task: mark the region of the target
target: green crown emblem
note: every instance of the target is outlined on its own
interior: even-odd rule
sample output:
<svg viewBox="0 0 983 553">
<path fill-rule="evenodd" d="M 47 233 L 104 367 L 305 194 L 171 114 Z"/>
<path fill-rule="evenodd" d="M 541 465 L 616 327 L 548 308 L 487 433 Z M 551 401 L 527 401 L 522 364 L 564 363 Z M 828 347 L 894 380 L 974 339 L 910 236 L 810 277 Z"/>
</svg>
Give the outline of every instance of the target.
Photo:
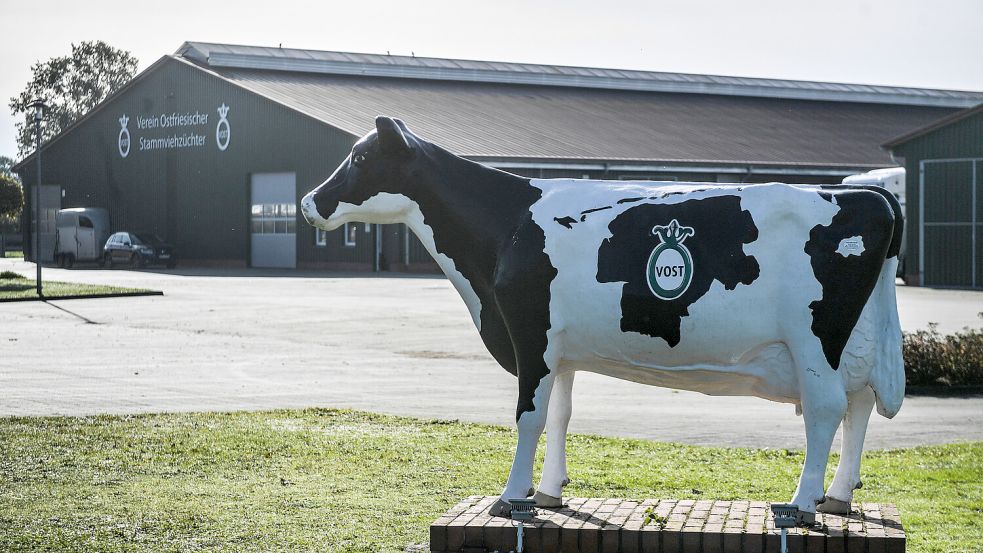
<svg viewBox="0 0 983 553">
<path fill-rule="evenodd" d="M 685 293 L 691 283 L 693 274 L 693 266 L 692 257 L 688 249 L 683 243 L 687 238 L 695 234 L 695 230 L 691 227 L 686 227 L 679 224 L 674 218 L 668 225 L 657 225 L 653 227 L 651 233 L 659 238 L 660 244 L 653 249 L 646 266 L 646 277 L 651 292 L 660 299 L 667 300 L 677 299 Z"/>
</svg>

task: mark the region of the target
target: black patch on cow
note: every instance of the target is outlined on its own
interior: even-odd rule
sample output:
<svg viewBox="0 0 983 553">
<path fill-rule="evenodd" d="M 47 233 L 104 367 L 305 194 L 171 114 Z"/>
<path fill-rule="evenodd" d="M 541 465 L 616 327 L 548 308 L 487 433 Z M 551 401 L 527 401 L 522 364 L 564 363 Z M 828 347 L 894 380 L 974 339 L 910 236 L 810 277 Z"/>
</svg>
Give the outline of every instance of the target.
<svg viewBox="0 0 983 553">
<path fill-rule="evenodd" d="M 871 185 L 837 184 L 835 185 L 823 185 L 822 189 L 834 192 L 850 189 L 855 190 L 866 190 L 874 192 L 882 196 L 891 208 L 894 216 L 894 228 L 891 242 L 886 255 L 887 258 L 898 257 L 903 242 L 904 214 L 899 201 L 893 194 L 881 186 Z M 820 196 L 831 196 L 830 192 L 820 192 Z"/>
<path fill-rule="evenodd" d="M 587 215 L 596 212 L 605 210 L 612 209 L 612 206 L 603 206 L 605 207 L 594 208 L 585 210 L 581 212 L 580 222 L 586 221 Z"/>
<path fill-rule="evenodd" d="M 561 218 L 557 217 L 554 217 L 554 221 L 567 228 L 572 230 L 572 225 L 577 223 L 577 220 L 572 218 L 568 216 L 565 216 Z"/>
<path fill-rule="evenodd" d="M 617 204 L 634 203 L 646 199 L 643 197 L 630 197 L 632 198 L 627 198 L 621 199 L 617 201 Z"/>
<path fill-rule="evenodd" d="M 544 355 L 548 345 L 547 332 L 550 328 L 549 287 L 557 273 L 545 252 L 545 234 L 542 228 L 534 222 L 529 211 L 511 235 L 506 247 L 500 249 L 493 279 L 495 307 L 507 326 L 518 367 L 519 393 L 516 415 L 517 420 L 524 412 L 535 410 L 533 398 L 540 381 L 549 372 L 544 360 Z M 484 340 L 485 329 L 483 325 L 481 332 Z"/>
<path fill-rule="evenodd" d="M 875 191 L 859 190 L 835 191 L 835 203 L 840 208 L 828 226 L 817 225 L 810 231 L 810 238 L 805 247 L 805 252 L 809 255 L 813 272 L 822 287 L 823 295 L 821 300 L 813 301 L 810 305 L 813 315 L 812 331 L 820 340 L 825 357 L 833 369 L 838 369 L 844 348 L 880 275 L 894 233 L 894 217 L 891 206 Z M 859 236 L 863 239 L 864 250 L 861 255 L 844 256 L 837 252 L 843 239 Z"/>
<path fill-rule="evenodd" d="M 613 220 L 608 228 L 612 236 L 604 241 L 599 248 L 597 282 L 624 282 L 621 303 L 621 330 L 662 338 L 671 346 L 679 344 L 681 318 L 689 315 L 688 308 L 708 291 L 714 279 L 731 291 L 739 284 L 749 285 L 757 279 L 760 269 L 756 259 L 744 253 L 743 246 L 756 240 L 759 232 L 749 212 L 741 209 L 739 196 L 728 195 L 684 201 L 674 204 L 644 204 L 630 208 Z M 666 301 L 655 296 L 648 285 L 647 264 L 654 249 L 661 244 L 660 238 L 651 232 L 655 225 L 667 225 L 673 220 L 695 232 L 683 242 L 692 256 L 693 274 L 689 287 L 680 297 Z"/>
<path fill-rule="evenodd" d="M 662 193 L 660 196 L 651 198 L 652 199 L 670 197 L 668 196 L 690 194 L 703 192 L 709 189 L 705 188 L 698 188 L 696 189 L 679 190 L 667 192 Z"/>
<path fill-rule="evenodd" d="M 470 283 L 481 303 L 481 337 L 488 350 L 504 368 L 519 377 L 519 393 L 516 416 L 534 410 L 533 397 L 541 379 L 550 372 L 544 361 L 549 323 L 550 284 L 557 273 L 545 251 L 545 233 L 532 222 L 531 205 L 541 197 L 541 190 L 531 185 L 527 179 L 467 161 L 428 143 L 428 166 L 415 171 L 414 190 L 410 196 L 419 204 L 428 225 L 433 229 L 436 249 L 453 260 L 456 267 Z"/>
</svg>

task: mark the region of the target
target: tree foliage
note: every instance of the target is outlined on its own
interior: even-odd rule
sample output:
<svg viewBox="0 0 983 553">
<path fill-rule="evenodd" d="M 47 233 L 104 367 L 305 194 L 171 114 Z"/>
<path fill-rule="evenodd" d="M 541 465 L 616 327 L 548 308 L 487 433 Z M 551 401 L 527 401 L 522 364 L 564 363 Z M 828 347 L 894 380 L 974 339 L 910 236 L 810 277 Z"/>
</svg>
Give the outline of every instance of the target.
<svg viewBox="0 0 983 553">
<path fill-rule="evenodd" d="M 19 177 L 12 170 L 14 160 L 6 156 L 0 155 L 0 234 L 16 229 L 21 209 L 24 203 L 24 196 Z"/>
<path fill-rule="evenodd" d="M 6 222 L 5 219 L 12 219 L 16 217 L 23 205 L 24 201 L 23 193 L 21 185 L 15 177 L 6 173 L 0 173 L 0 222 Z"/>
<path fill-rule="evenodd" d="M 15 118 L 23 117 L 16 125 L 19 156 L 23 157 L 34 150 L 34 125 L 31 109 L 27 106 L 34 100 L 40 97 L 49 107 L 46 117 L 46 123 L 42 125 L 42 140 L 48 140 L 67 127 L 129 81 L 135 75 L 138 61 L 128 51 L 117 49 L 101 41 L 74 43 L 70 56 L 54 57 L 45 62 L 36 62 L 32 68 L 33 78 L 18 96 L 12 97 L 9 105 Z"/>
<path fill-rule="evenodd" d="M 12 169 L 15 162 L 13 159 L 7 156 L 0 155 L 0 174 L 9 175 L 15 178 L 19 179 Z"/>
</svg>

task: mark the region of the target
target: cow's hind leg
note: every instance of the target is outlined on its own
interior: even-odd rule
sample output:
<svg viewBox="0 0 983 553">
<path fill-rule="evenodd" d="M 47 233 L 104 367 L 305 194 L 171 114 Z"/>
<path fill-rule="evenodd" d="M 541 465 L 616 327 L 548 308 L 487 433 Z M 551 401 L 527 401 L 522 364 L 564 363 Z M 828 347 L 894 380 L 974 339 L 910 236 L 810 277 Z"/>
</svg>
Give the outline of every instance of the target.
<svg viewBox="0 0 983 553">
<path fill-rule="evenodd" d="M 817 506 L 824 501 L 824 478 L 830 450 L 836 430 L 843 419 L 847 408 L 847 400 L 840 376 L 831 367 L 820 350 L 811 355 L 796 355 L 795 360 L 798 372 L 801 401 L 807 441 L 805 461 L 798 485 L 791 502 L 799 507 L 802 522 L 814 523 Z"/>
<path fill-rule="evenodd" d="M 843 423 L 841 458 L 834 477 L 827 493 L 827 500 L 818 507 L 820 512 L 843 514 L 850 512 L 854 490 L 861 488 L 860 469 L 864 440 L 868 423 L 875 401 L 874 392 L 869 386 L 848 395 L 848 407 Z"/>
<path fill-rule="evenodd" d="M 565 446 L 568 425 L 572 411 L 572 390 L 575 372 L 571 371 L 559 375 L 555 378 L 546 425 L 547 445 L 541 480 L 534 498 L 538 507 L 557 507 L 562 505 L 562 489 L 569 481 L 567 470 Z"/>
<path fill-rule="evenodd" d="M 514 499 L 526 498 L 532 489 L 533 467 L 539 439 L 546 425 L 549 401 L 554 379 L 553 375 L 549 374 L 541 379 L 533 397 L 535 409 L 522 412 L 517 419 L 518 438 L 515 455 L 506 485 L 499 500 L 490 510 L 490 514 L 494 516 L 508 516 L 511 510 L 509 500 Z"/>
</svg>

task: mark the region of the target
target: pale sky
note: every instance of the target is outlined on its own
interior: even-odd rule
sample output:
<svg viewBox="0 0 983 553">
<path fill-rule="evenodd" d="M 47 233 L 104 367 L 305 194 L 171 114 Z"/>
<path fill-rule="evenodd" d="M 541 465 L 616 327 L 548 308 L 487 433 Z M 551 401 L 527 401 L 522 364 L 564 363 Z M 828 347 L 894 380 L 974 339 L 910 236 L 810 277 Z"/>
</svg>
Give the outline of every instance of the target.
<svg viewBox="0 0 983 553">
<path fill-rule="evenodd" d="M 3 2 L 0 33 L 0 155 L 15 156 L 14 121 L 6 104 L 27 84 L 32 63 L 68 53 L 72 42 L 101 39 L 138 57 L 140 71 L 187 40 L 314 49 L 472 59 L 839 82 L 983 91 L 983 0 L 799 0 L 537 1 L 503 0 L 475 3 L 459 0 L 304 2 L 293 0 L 269 1 L 148 3 L 131 0 L 41 0 L 37 2 Z"/>
</svg>

